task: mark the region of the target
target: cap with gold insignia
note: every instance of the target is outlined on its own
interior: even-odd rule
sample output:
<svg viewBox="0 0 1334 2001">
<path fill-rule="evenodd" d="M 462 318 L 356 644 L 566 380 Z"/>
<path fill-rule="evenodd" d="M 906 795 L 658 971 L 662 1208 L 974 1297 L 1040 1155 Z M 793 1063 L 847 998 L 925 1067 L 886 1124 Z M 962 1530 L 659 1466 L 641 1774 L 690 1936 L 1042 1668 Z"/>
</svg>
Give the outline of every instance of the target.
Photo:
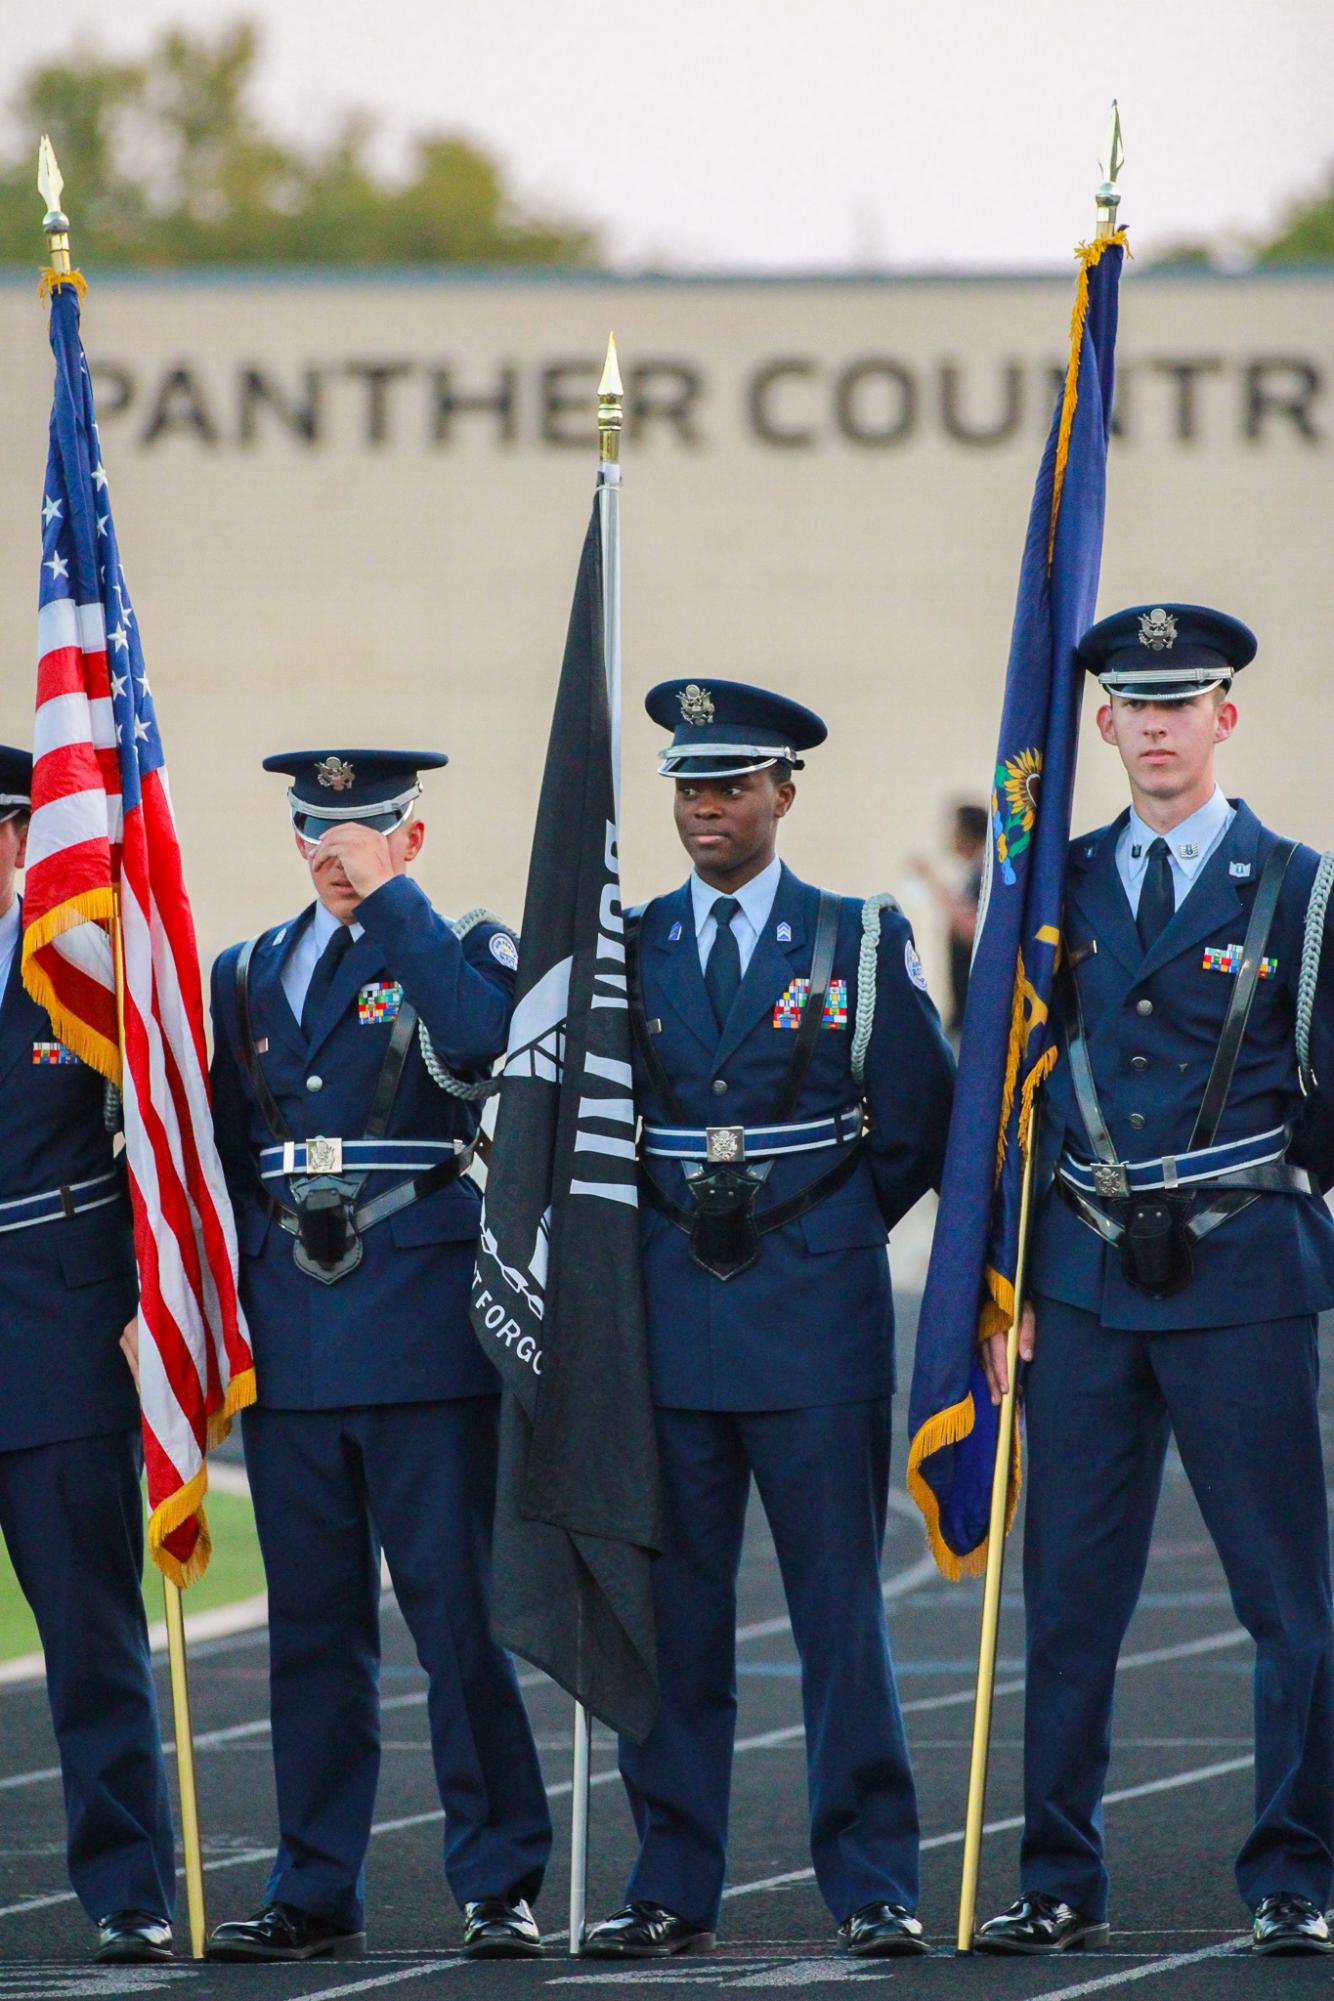
<svg viewBox="0 0 1334 2001">
<path fill-rule="evenodd" d="M 293 779 L 287 795 L 295 828 L 306 839 L 314 843 L 331 824 L 353 821 L 387 834 L 403 824 L 420 792 L 419 772 L 442 767 L 449 761 L 445 753 L 343 748 L 277 753 L 263 760 L 265 771 L 286 773 Z"/>
<path fill-rule="evenodd" d="M 827 726 L 815 712 L 783 696 L 746 684 L 730 681 L 671 680 L 654 686 L 644 701 L 651 719 L 674 732 L 672 742 L 659 753 L 659 775 L 715 779 L 763 769 L 780 761 L 801 770 L 800 752 L 825 742 Z"/>
<path fill-rule="evenodd" d="M 0 823 L 30 811 L 33 767 L 33 758 L 29 752 L 10 746 L 0 745 Z"/>
<path fill-rule="evenodd" d="M 1107 692 L 1127 699 L 1166 702 L 1186 700 L 1216 686 L 1230 687 L 1234 674 L 1254 659 L 1258 646 L 1254 633 L 1238 619 L 1206 607 L 1188 604 L 1160 604 L 1136 606 L 1101 619 L 1084 635 L 1076 650 L 1077 663 L 1097 678 Z"/>
</svg>

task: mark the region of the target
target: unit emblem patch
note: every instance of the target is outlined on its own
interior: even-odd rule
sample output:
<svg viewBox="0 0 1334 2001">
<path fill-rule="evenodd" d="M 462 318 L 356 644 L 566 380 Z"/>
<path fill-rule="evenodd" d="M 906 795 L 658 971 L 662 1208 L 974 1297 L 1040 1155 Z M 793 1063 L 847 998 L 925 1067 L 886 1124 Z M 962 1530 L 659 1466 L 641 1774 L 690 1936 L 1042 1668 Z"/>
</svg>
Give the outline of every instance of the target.
<svg viewBox="0 0 1334 2001">
<path fill-rule="evenodd" d="M 905 943 L 905 966 L 910 982 L 921 991 L 926 992 L 928 988 L 920 957 L 912 940 L 908 939 Z"/>
<path fill-rule="evenodd" d="M 498 931 L 491 936 L 489 943 L 490 952 L 499 964 L 512 971 L 517 970 L 518 964 L 518 952 L 513 940 L 506 932 Z"/>
<path fill-rule="evenodd" d="M 1239 944 L 1231 944 L 1224 948 L 1205 947 L 1202 970 L 1234 975 L 1240 969 L 1244 947 Z M 1273 977 L 1277 969 L 1277 958 L 1265 957 L 1261 962 L 1259 978 L 1264 979 Z"/>
<path fill-rule="evenodd" d="M 32 1048 L 32 1064 L 37 1065 L 76 1065 L 80 1059 L 59 1041 L 34 1041 Z"/>
<path fill-rule="evenodd" d="M 773 1011 L 773 1026 L 777 1029 L 797 1029 L 810 985 L 809 977 L 802 976 L 793 979 L 780 996 Z M 827 1029 L 847 1028 L 847 984 L 845 979 L 832 979 L 826 992 L 822 1026 Z"/>
<path fill-rule="evenodd" d="M 358 995 L 358 1020 L 361 1025 L 369 1025 L 396 1019 L 403 1000 L 403 988 L 397 981 L 373 981 L 362 987 Z"/>
</svg>

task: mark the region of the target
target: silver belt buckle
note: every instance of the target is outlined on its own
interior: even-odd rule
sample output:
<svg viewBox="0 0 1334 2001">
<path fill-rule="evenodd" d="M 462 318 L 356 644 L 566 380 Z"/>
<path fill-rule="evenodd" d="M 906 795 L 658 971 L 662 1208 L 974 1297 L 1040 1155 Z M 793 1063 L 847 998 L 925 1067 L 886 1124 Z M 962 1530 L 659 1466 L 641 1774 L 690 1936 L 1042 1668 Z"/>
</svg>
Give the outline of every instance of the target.
<svg viewBox="0 0 1334 2001">
<path fill-rule="evenodd" d="M 1093 1164 L 1092 1173 L 1096 1193 L 1105 1199 L 1115 1199 L 1129 1197 L 1130 1189 L 1125 1164 L 1118 1162 L 1110 1163 L 1098 1162 Z"/>
<path fill-rule="evenodd" d="M 341 1175 L 343 1171 L 343 1141 L 341 1137 L 320 1137 L 309 1138 L 306 1143 L 306 1172 L 312 1175 Z"/>
<path fill-rule="evenodd" d="M 741 1125 L 711 1127 L 705 1130 L 706 1144 L 706 1161 L 710 1163 L 733 1163 L 745 1161 L 745 1130 Z"/>
</svg>

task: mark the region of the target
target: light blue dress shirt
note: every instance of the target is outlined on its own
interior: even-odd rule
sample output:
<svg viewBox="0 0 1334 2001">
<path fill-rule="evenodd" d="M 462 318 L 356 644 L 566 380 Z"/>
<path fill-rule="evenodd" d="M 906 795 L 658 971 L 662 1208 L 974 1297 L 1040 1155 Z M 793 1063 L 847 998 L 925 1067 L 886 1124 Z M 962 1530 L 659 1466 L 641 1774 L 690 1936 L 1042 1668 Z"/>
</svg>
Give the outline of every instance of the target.
<svg viewBox="0 0 1334 2001">
<path fill-rule="evenodd" d="M 312 922 L 306 927 L 291 950 L 281 972 L 281 984 L 296 1020 L 300 1022 L 303 1007 L 315 966 L 328 943 L 340 926 L 340 921 L 318 900 Z M 365 928 L 354 922 L 350 927 L 353 940 L 360 940 Z"/>
<path fill-rule="evenodd" d="M 776 855 L 769 865 L 734 893 L 739 907 L 731 926 L 738 943 L 741 970 L 744 977 L 756 944 L 771 913 L 781 875 L 782 863 Z M 723 893 L 710 887 L 695 873 L 690 882 L 694 918 L 701 969 L 706 968 L 717 929 L 712 907 Z"/>
<path fill-rule="evenodd" d="M 12 965 L 16 961 L 21 931 L 21 910 L 17 895 L 0 919 L 0 1002 L 4 998 Z"/>
<path fill-rule="evenodd" d="M 1221 789 L 1216 786 L 1213 795 L 1203 806 L 1162 837 L 1168 842 L 1175 908 L 1180 908 L 1207 860 L 1219 845 L 1236 814 Z M 1116 854 L 1117 869 L 1133 913 L 1137 914 L 1138 904 L 1147 867 L 1149 847 L 1158 836 L 1131 807 L 1129 820 L 1118 839 Z"/>
</svg>

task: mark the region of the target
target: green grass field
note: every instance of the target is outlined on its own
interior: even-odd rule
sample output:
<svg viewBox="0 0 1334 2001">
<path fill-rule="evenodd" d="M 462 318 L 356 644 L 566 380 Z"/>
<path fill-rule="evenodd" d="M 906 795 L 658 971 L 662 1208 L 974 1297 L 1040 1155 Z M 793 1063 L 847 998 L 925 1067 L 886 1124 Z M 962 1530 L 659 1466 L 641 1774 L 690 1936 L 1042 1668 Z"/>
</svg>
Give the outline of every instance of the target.
<svg viewBox="0 0 1334 2001">
<path fill-rule="evenodd" d="M 264 1579 L 250 1500 L 242 1496 L 212 1493 L 205 1504 L 214 1549 L 206 1574 L 185 1593 L 186 1615 L 250 1597 L 264 1588 Z M 40 1644 L 37 1631 L 6 1554 L 0 1544 L 0 1662 L 37 1650 Z M 145 1597 L 149 1622 L 160 1621 L 164 1615 L 160 1573 L 150 1563 L 145 1566 Z"/>
</svg>

